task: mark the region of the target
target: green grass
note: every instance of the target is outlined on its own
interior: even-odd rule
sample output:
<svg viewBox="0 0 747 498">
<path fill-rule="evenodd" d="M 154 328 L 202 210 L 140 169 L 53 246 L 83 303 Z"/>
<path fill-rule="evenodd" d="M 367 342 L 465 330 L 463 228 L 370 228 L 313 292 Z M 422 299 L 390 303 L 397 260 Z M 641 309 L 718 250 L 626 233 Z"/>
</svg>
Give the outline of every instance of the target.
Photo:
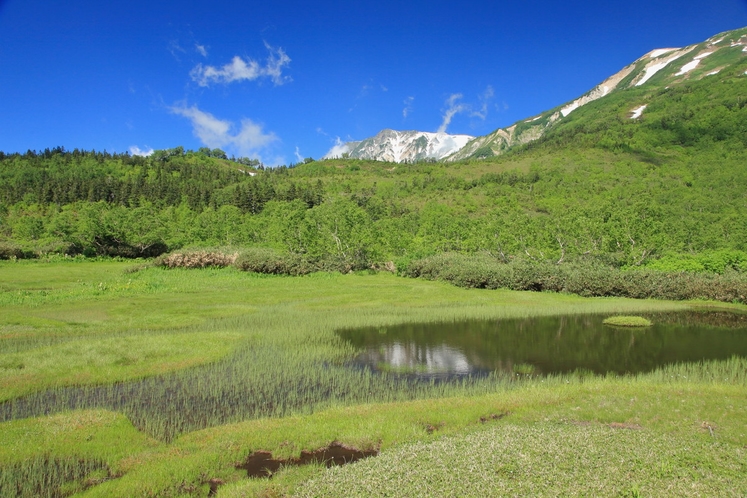
<svg viewBox="0 0 747 498">
<path fill-rule="evenodd" d="M 244 335 L 238 332 L 196 332 L 188 333 L 149 336 L 147 342 L 138 336 L 120 336 L 101 338 L 85 338 L 16 353 L 2 355 L 0 362 L 0 402 L 51 387 L 70 385 L 101 384 L 155 375 L 217 360 L 227 355 Z"/>
<path fill-rule="evenodd" d="M 744 465 L 745 452 L 696 436 L 678 438 L 643 430 L 616 429 L 600 424 L 574 424 L 539 423 L 531 425 L 503 425 L 462 436 L 446 437 L 433 442 L 421 442 L 404 445 L 377 458 L 331 470 L 302 487 L 297 497 L 344 496 L 366 497 L 385 496 L 639 496 L 717 496 L 730 489 L 739 494 L 747 490 Z"/>
<path fill-rule="evenodd" d="M 614 316 L 606 319 L 602 322 L 606 325 L 625 327 L 648 327 L 652 325 L 651 321 L 643 317 L 637 316 Z"/>
<path fill-rule="evenodd" d="M 0 405 L 0 463 L 5 480 L 36 483 L 33 477 L 53 473 L 59 489 L 103 496 L 205 496 L 212 478 L 227 482 L 218 495 L 235 496 L 295 492 L 311 478 L 323 487 L 327 472 L 317 467 L 283 470 L 271 480 L 249 480 L 234 467 L 258 448 L 285 458 L 338 441 L 358 447 L 381 447 L 384 455 L 408 444 L 429 444 L 442 435 L 460 439 L 485 428 L 479 418 L 510 411 L 511 415 L 489 424 L 506 425 L 530 438 L 545 434 L 548 440 L 579 439 L 574 421 L 594 422 L 593 441 L 600 441 L 600 424 L 627 423 L 642 425 L 661 445 L 674 438 L 673 449 L 709 432 L 698 425 L 707 420 L 732 452 L 747 442 L 744 408 L 747 367 L 742 360 L 673 367 L 633 378 L 553 377 L 531 382 L 509 381 L 499 376 L 442 383 L 412 383 L 396 375 L 351 369 L 346 364 L 356 352 L 333 331 L 353 327 L 385 327 L 400 323 L 584 313 L 632 314 L 646 311 L 688 309 L 687 303 L 604 298 L 586 299 L 574 295 L 461 289 L 441 282 L 406 279 L 387 274 L 315 274 L 304 277 L 260 276 L 230 269 L 172 270 L 153 268 L 126 274 L 127 263 L 50 262 L 0 262 L 0 398 L 12 401 Z M 636 442 L 626 438 L 610 446 L 624 452 Z M 573 447 L 557 458 L 575 459 Z M 39 285 L 46 272 L 51 285 Z"/>
<path fill-rule="evenodd" d="M 183 436 L 120 478 L 91 489 L 86 496 L 180 496 L 185 483 L 197 493 L 207 493 L 207 481 L 218 478 L 227 483 L 218 496 L 280 496 L 296 493 L 320 496 L 364 496 L 369 488 L 373 496 L 401 496 L 496 495 L 488 489 L 505 490 L 505 494 L 614 496 L 633 490 L 635 485 L 648 496 L 721 496 L 747 489 L 746 464 L 747 416 L 744 412 L 744 375 L 740 385 L 713 385 L 700 378 L 663 383 L 657 374 L 629 379 L 597 379 L 575 382 L 558 379 L 490 395 L 337 408 L 305 416 L 257 420 L 203 430 Z M 381 455 L 341 469 L 286 468 L 269 479 L 249 479 L 234 467 L 255 450 L 267 450 L 282 459 L 328 445 L 334 440 L 360 449 L 381 448 Z M 745 370 L 744 360 L 732 367 Z M 498 420 L 491 420 L 491 415 L 505 415 Z"/>
</svg>

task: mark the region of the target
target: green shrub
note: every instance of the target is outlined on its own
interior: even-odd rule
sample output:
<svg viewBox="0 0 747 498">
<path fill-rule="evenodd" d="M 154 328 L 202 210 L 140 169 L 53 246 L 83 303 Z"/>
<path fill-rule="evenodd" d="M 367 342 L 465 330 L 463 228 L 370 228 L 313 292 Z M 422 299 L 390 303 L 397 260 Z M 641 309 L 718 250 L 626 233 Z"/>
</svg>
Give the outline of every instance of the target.
<svg viewBox="0 0 747 498">
<path fill-rule="evenodd" d="M 18 246 L 12 243 L 8 242 L 0 242 L 0 260 L 19 259 L 24 258 L 24 251 Z"/>
<path fill-rule="evenodd" d="M 747 275 L 727 268 L 723 274 L 710 273 L 666 272 L 644 268 L 632 270 L 624 270 L 592 262 L 572 262 L 559 265 L 547 262 L 519 260 L 504 263 L 486 254 L 467 255 L 452 253 L 445 253 L 411 262 L 401 273 L 405 276 L 446 281 L 461 287 L 539 291 L 566 292 L 590 297 L 597 296 L 612 296 L 642 299 L 651 298 L 673 300 L 706 299 L 728 302 L 747 303 Z"/>
<path fill-rule="evenodd" d="M 172 253 L 158 259 L 153 263 L 157 266 L 164 266 L 170 268 L 194 268 L 217 267 L 225 267 L 233 265 L 238 257 L 238 253 L 231 254 L 215 251 L 191 251 L 187 252 L 182 252 Z"/>
<path fill-rule="evenodd" d="M 239 270 L 266 274 L 301 275 L 309 274 L 320 269 L 305 259 L 301 255 L 293 254 L 284 254 L 272 249 L 264 248 L 249 248 L 240 253 L 234 264 Z"/>
<path fill-rule="evenodd" d="M 707 272 L 722 274 L 729 270 L 733 270 L 743 272 L 747 271 L 747 252 L 731 250 L 721 250 L 717 251 L 708 251 L 695 255 L 679 255 L 669 254 L 648 263 L 645 267 L 656 270 L 670 272 L 681 272 L 681 271 L 698 273 Z"/>
</svg>

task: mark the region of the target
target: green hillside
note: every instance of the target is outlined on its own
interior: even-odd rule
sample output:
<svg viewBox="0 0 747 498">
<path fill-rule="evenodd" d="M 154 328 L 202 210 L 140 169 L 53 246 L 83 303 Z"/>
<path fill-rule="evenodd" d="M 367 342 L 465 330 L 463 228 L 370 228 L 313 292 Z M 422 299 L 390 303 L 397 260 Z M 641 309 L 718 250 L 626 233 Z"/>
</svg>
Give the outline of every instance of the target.
<svg viewBox="0 0 747 498">
<path fill-rule="evenodd" d="M 745 198 L 747 146 L 747 64 L 739 33 L 689 48 L 683 62 L 718 42 L 721 47 L 685 78 L 676 76 L 676 66 L 658 72 L 644 86 L 622 81 L 616 91 L 575 109 L 534 142 L 512 148 L 504 155 L 451 163 L 397 164 L 347 159 L 312 161 L 290 167 L 264 168 L 256 161 L 229 159 L 220 151 L 186 151 L 181 147 L 157 152 L 149 157 L 56 149 L 0 154 L 0 258 L 23 258 L 57 254 L 97 256 L 149 257 L 187 248 L 262 248 L 264 256 L 286 261 L 272 271 L 304 272 L 319 269 L 349 270 L 388 267 L 406 271 L 412 261 L 444 253 L 480 254 L 500 263 L 603 265 L 612 268 L 642 267 L 717 272 L 747 270 L 747 205 Z M 252 261 L 246 267 L 255 270 L 266 263 Z"/>
</svg>

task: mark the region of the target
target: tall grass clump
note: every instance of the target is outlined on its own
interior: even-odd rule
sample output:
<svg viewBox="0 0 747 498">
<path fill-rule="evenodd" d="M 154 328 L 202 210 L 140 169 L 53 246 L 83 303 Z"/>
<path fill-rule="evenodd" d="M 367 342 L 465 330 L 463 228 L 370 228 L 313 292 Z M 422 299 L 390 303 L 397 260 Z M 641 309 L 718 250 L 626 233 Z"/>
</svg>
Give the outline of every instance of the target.
<svg viewBox="0 0 747 498">
<path fill-rule="evenodd" d="M 166 375 L 110 385 L 55 388 L 4 403 L 0 407 L 0 422 L 69 410 L 101 408 L 124 413 L 137 428 L 158 439 L 168 441 L 183 433 L 242 420 L 309 413 L 335 405 L 395 401 L 493 392 L 506 386 L 521 382 L 525 379 L 500 374 L 451 379 L 447 381 L 423 380 L 394 374 L 374 372 L 367 368 L 355 368 L 342 362 L 331 361 L 330 354 L 322 354 L 318 346 L 308 343 L 294 349 L 289 345 L 255 343 L 223 361 Z"/>
<path fill-rule="evenodd" d="M 0 474 L 0 496 L 5 497 L 30 498 L 60 498 L 72 495 L 111 478 L 106 462 L 100 460 L 72 457 L 56 458 L 47 454 L 26 459 L 21 462 L 3 465 Z"/>
</svg>

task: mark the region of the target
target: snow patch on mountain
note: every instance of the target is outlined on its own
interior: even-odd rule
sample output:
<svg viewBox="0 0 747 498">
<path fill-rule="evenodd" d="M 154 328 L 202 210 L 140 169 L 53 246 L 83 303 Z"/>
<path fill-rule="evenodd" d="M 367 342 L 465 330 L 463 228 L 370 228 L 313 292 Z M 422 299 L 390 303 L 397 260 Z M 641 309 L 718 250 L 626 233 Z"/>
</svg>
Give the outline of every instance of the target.
<svg viewBox="0 0 747 498">
<path fill-rule="evenodd" d="M 652 58 L 657 58 L 667 53 L 668 53 L 678 49 L 675 48 L 665 48 L 661 49 L 658 49 L 654 50 L 648 54 L 647 53 L 647 57 Z"/>
<path fill-rule="evenodd" d="M 643 75 L 635 84 L 635 86 L 640 86 L 644 84 L 660 71 L 689 51 L 691 49 L 687 48 L 678 50 L 670 57 L 665 60 L 660 62 L 656 61 L 651 61 L 645 66 Z"/>
<path fill-rule="evenodd" d="M 679 72 L 674 75 L 676 76 L 680 76 L 685 74 L 695 69 L 699 64 L 702 59 L 712 54 L 714 52 L 706 52 L 696 56 L 692 61 L 686 64 L 681 68 Z"/>
<path fill-rule="evenodd" d="M 647 105 L 643 105 L 631 111 L 632 113 L 630 119 L 638 119 L 642 114 L 645 109 L 646 109 Z"/>
</svg>

